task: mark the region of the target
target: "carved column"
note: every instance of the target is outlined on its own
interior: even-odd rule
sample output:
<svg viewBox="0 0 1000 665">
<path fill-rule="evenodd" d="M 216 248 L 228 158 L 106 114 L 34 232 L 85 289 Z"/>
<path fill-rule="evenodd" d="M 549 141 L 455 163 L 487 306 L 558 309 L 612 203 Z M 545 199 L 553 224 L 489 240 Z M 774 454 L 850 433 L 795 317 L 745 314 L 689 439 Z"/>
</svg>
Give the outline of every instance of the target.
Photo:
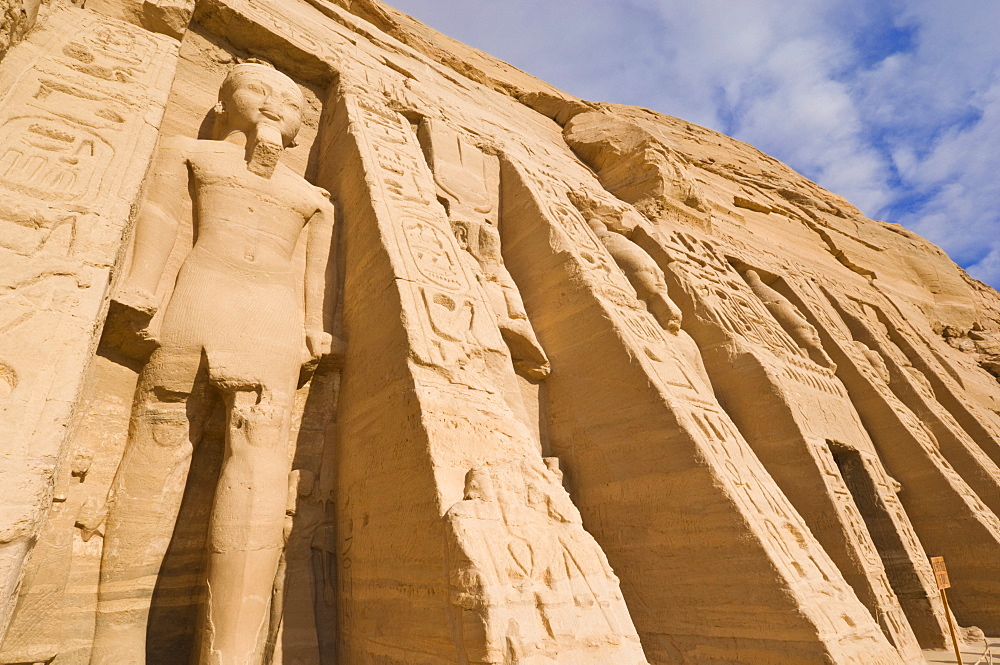
<svg viewBox="0 0 1000 665">
<path fill-rule="evenodd" d="M 342 251 L 345 258 L 344 325 L 347 349 L 338 417 L 338 518 L 341 657 L 346 662 L 503 663 L 541 654 L 583 662 L 615 662 L 638 665 L 646 662 L 616 581 L 595 541 L 584 531 L 554 468 L 545 466 L 530 431 L 503 398 L 514 368 L 489 304 L 451 230 L 410 122 L 387 106 L 385 100 L 343 79 L 329 102 L 333 107 L 318 178 L 342 205 Z"/>
<path fill-rule="evenodd" d="M 887 575 L 883 560 L 837 463 L 836 451 L 867 456 L 878 464 L 874 448 L 814 328 L 784 296 L 762 282 L 757 272 L 744 267 L 742 275 L 724 257 L 734 251 L 714 240 L 689 231 L 668 233 L 665 229 L 643 243 L 669 268 L 670 285 L 685 313 L 685 325 L 699 345 L 719 399 L 772 476 L 799 511 L 824 548 L 903 657 L 918 663 L 922 658 L 917 641 Z M 946 627 L 932 617 L 919 617 L 936 628 L 920 635 L 927 646 L 943 646 Z M 885 525 L 895 531 L 912 532 L 909 523 Z M 929 610 L 926 603 L 909 608 L 912 615 Z M 872 482 L 876 492 L 891 494 Z"/>
</svg>

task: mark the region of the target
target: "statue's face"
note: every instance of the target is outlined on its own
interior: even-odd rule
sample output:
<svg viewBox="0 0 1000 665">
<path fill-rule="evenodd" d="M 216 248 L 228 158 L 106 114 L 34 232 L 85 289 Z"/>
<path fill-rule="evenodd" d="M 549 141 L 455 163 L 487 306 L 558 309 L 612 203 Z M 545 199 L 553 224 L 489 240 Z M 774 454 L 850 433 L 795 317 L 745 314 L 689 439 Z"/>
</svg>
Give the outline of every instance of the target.
<svg viewBox="0 0 1000 665">
<path fill-rule="evenodd" d="M 226 116 L 228 131 L 239 130 L 249 133 L 261 125 L 271 125 L 280 132 L 286 146 L 291 144 L 301 125 L 303 100 L 301 92 L 294 82 L 279 72 L 263 67 L 254 67 L 233 73 L 228 81 L 230 85 L 224 86 L 222 102 Z"/>
</svg>

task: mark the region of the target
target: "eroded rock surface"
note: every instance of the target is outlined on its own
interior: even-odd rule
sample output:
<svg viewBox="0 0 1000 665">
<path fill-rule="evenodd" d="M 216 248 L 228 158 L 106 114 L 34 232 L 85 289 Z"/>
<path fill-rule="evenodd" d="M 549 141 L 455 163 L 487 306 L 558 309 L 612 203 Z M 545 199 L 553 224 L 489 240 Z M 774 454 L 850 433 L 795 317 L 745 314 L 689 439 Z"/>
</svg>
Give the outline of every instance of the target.
<svg viewBox="0 0 1000 665">
<path fill-rule="evenodd" d="M 0 50 L 0 649 L 0 664 L 116 665 L 504 664 L 917 665 L 922 649 L 948 646 L 948 618 L 927 556 L 944 556 L 951 576 L 950 605 L 966 637 L 1000 630 L 1000 295 L 961 272 L 940 250 L 900 226 L 866 219 L 852 205 L 747 145 L 675 118 L 640 109 L 579 100 L 372 0 L 89 0 L 85 5 L 53 0 L 39 13 L 15 1 L 7 4 Z"/>
</svg>

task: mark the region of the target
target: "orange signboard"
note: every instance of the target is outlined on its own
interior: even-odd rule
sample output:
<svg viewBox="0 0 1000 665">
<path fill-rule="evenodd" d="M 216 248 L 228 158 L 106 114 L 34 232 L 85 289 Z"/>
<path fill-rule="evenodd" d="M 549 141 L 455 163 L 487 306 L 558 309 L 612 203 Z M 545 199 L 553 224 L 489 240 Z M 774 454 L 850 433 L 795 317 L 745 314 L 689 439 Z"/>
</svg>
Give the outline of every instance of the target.
<svg viewBox="0 0 1000 665">
<path fill-rule="evenodd" d="M 938 589 L 941 590 L 947 589 L 951 587 L 950 581 L 943 557 L 930 557 L 930 560 L 934 574 Z"/>
</svg>

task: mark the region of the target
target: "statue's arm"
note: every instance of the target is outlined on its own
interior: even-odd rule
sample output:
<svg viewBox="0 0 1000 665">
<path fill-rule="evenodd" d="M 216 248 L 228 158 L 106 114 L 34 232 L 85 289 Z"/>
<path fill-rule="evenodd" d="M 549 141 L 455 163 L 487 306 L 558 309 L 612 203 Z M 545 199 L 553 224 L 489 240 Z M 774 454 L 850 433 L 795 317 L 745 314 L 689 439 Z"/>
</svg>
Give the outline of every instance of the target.
<svg viewBox="0 0 1000 665">
<path fill-rule="evenodd" d="M 333 265 L 333 246 L 336 208 L 324 194 L 316 211 L 310 219 L 307 226 L 306 264 L 304 283 L 305 324 L 307 345 L 314 358 L 331 352 L 332 337 L 329 333 L 334 306 L 334 298 L 326 295 L 336 293 L 335 272 Z"/>
<path fill-rule="evenodd" d="M 172 138 L 162 143 L 150 175 L 146 198 L 138 216 L 134 236 L 134 249 L 130 268 L 119 290 L 119 300 L 135 300 L 124 304 L 141 306 L 145 304 L 154 309 L 154 294 L 175 241 L 180 220 L 190 214 L 191 204 L 188 184 L 189 172 L 184 139 Z"/>
</svg>

